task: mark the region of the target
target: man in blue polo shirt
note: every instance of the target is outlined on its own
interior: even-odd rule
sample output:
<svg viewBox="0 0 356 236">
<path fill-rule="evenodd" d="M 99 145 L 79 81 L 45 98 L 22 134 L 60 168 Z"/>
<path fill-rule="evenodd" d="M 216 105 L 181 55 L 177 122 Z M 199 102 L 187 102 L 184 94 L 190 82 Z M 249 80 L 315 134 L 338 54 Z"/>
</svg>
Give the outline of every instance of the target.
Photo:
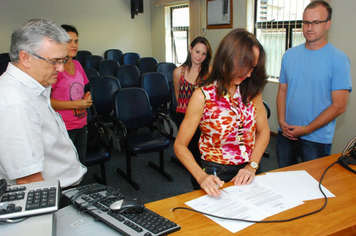
<svg viewBox="0 0 356 236">
<path fill-rule="evenodd" d="M 279 90 L 277 96 L 277 102 L 278 120 L 280 125 L 277 140 L 276 149 L 279 167 L 283 167 L 299 163 L 297 158 L 301 157 L 302 161 L 312 160 L 321 157 L 330 155 L 333 136 L 337 117 L 345 112 L 349 93 L 352 91 L 351 82 L 350 62 L 347 56 L 326 40 L 326 33 L 331 25 L 332 10 L 327 2 L 318 0 L 310 3 L 305 9 L 303 15 L 303 34 L 306 40 L 304 44 L 297 46 L 286 51 L 283 57 L 280 78 Z"/>
</svg>

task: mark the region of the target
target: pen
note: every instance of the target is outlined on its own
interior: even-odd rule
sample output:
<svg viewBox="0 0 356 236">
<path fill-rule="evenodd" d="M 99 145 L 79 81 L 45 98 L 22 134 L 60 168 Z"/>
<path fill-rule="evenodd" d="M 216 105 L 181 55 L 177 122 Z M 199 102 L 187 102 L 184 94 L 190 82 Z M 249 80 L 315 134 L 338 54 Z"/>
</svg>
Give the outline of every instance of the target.
<svg viewBox="0 0 356 236">
<path fill-rule="evenodd" d="M 217 185 L 217 189 L 222 191 L 226 193 L 228 193 L 224 190 L 219 188 L 221 187 L 217 184 L 215 185 Z M 215 167 L 213 167 L 213 168 L 214 176 L 218 177 L 217 176 Z"/>
</svg>

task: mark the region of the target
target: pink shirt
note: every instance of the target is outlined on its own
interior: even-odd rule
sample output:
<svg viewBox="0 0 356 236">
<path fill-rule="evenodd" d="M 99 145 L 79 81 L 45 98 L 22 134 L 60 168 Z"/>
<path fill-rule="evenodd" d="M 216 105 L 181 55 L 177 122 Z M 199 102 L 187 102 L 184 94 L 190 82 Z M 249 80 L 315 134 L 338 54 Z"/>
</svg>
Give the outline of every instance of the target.
<svg viewBox="0 0 356 236">
<path fill-rule="evenodd" d="M 205 96 L 204 112 L 200 122 L 201 135 L 199 143 L 200 151 L 204 160 L 227 165 L 238 165 L 249 161 L 252 152 L 254 148 L 256 127 L 256 108 L 253 101 L 249 102 L 246 106 L 243 104 L 238 85 L 233 98 L 228 93 L 223 95 L 220 99 L 217 97 L 216 90 L 216 82 L 214 83 L 201 88 L 201 89 Z"/>
<path fill-rule="evenodd" d="M 84 94 L 84 85 L 89 82 L 86 75 L 84 70 L 78 61 L 73 60 L 75 67 L 75 75 L 73 76 L 64 71 L 58 74 L 57 83 L 53 84 L 52 87 L 51 98 L 58 100 L 65 101 L 73 101 L 78 100 L 83 98 Z M 85 109 L 78 109 L 74 110 L 62 110 L 56 111 L 61 114 L 62 118 L 65 123 L 67 130 L 78 129 L 82 128 L 86 125 L 87 121 L 87 114 Z"/>
</svg>

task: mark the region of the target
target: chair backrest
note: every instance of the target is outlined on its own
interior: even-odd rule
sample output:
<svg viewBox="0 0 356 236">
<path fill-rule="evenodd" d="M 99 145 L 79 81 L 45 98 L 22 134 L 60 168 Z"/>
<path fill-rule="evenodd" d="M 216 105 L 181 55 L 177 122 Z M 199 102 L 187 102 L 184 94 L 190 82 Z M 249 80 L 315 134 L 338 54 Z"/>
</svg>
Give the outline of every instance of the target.
<svg viewBox="0 0 356 236">
<path fill-rule="evenodd" d="M 10 58 L 9 53 L 0 53 L 0 61 L 6 60 L 10 61 Z"/>
<path fill-rule="evenodd" d="M 113 102 L 114 118 L 121 120 L 125 126 L 128 131 L 141 128 L 149 125 L 152 119 L 152 113 L 149 99 L 146 91 L 141 88 L 125 88 L 115 92 L 113 96 Z"/>
<path fill-rule="evenodd" d="M 0 60 L 0 75 L 1 75 L 6 71 L 8 64 L 10 61 L 10 59 L 2 59 L 4 60 Z"/>
<path fill-rule="evenodd" d="M 89 56 L 93 54 L 89 51 L 87 50 L 79 50 L 74 58 L 75 60 L 79 61 L 82 66 L 83 67 L 84 67 L 85 59 L 88 55 Z"/>
<path fill-rule="evenodd" d="M 168 62 L 161 62 L 157 64 L 155 70 L 156 72 L 160 72 L 164 74 L 166 77 L 169 84 L 173 84 L 173 72 L 177 67 L 174 63 Z"/>
<path fill-rule="evenodd" d="M 121 61 L 121 57 L 123 53 L 121 50 L 117 49 L 109 49 L 104 52 L 104 58 L 107 59 L 115 60 L 121 64 L 122 64 Z"/>
<path fill-rule="evenodd" d="M 100 76 L 99 72 L 97 70 L 90 68 L 84 68 L 84 70 L 89 81 L 93 78 Z"/>
<path fill-rule="evenodd" d="M 126 65 L 128 64 L 135 65 L 136 67 L 138 59 L 140 59 L 140 55 L 138 53 L 132 52 L 128 52 L 130 53 L 124 53 L 121 57 L 121 61 L 122 65 Z"/>
<path fill-rule="evenodd" d="M 86 68 L 90 68 L 94 69 L 98 71 L 98 65 L 99 61 L 103 60 L 103 57 L 102 57 L 98 55 L 90 55 L 86 57 L 84 62 L 84 66 L 82 67 Z"/>
<path fill-rule="evenodd" d="M 140 72 L 138 68 L 136 66 L 132 65 L 122 65 L 115 69 L 115 75 L 119 80 L 122 88 L 133 87 L 140 87 Z"/>
<path fill-rule="evenodd" d="M 108 75 L 115 76 L 115 72 L 116 68 L 120 66 L 120 65 L 116 60 L 108 59 L 103 59 L 98 62 L 98 71 L 100 75 Z"/>
<path fill-rule="evenodd" d="M 155 68 L 158 63 L 157 59 L 153 57 L 143 57 L 139 59 L 138 58 L 137 65 L 141 73 L 142 74 L 150 72 L 155 72 Z"/>
<path fill-rule="evenodd" d="M 268 104 L 264 101 L 263 100 L 263 104 L 265 107 L 267 115 L 267 119 L 269 119 L 271 114 L 270 108 Z"/>
<path fill-rule="evenodd" d="M 167 105 L 170 101 L 170 89 L 167 80 L 163 74 L 158 72 L 148 72 L 150 73 L 146 73 L 141 76 L 141 88 L 143 88 L 147 93 L 152 107 L 157 107 L 163 105 Z"/>
<path fill-rule="evenodd" d="M 90 86 L 91 96 L 98 115 L 109 115 L 112 111 L 112 96 L 116 91 L 121 89 L 121 87 L 119 81 L 116 77 L 112 76 L 101 76 L 93 78 L 90 82 Z"/>
<path fill-rule="evenodd" d="M 90 91 L 90 81 L 93 80 L 91 79 L 99 76 L 98 70 L 97 72 L 95 69 L 89 68 L 84 68 L 85 73 L 89 81 L 89 83 L 86 84 L 84 90 L 85 92 Z"/>
</svg>

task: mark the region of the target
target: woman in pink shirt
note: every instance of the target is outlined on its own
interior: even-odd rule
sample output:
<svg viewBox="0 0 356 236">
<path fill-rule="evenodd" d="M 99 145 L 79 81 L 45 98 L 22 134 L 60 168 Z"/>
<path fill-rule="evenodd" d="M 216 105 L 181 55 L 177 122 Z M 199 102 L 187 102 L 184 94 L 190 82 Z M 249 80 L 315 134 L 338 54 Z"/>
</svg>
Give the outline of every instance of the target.
<svg viewBox="0 0 356 236">
<path fill-rule="evenodd" d="M 79 156 L 80 161 L 84 164 L 85 160 L 87 140 L 87 117 L 86 108 L 89 108 L 92 104 L 90 92 L 84 93 L 84 86 L 89 82 L 83 68 L 79 62 L 72 58 L 76 56 L 78 49 L 78 33 L 75 27 L 68 25 L 62 25 L 61 27 L 66 30 L 70 37 L 70 41 L 67 45 L 67 54 L 69 59 L 64 66 L 64 71 L 58 74 L 57 83 L 52 84 L 51 103 L 52 107 L 59 113 L 60 113 L 68 131 L 69 136 L 76 148 Z"/>
</svg>

